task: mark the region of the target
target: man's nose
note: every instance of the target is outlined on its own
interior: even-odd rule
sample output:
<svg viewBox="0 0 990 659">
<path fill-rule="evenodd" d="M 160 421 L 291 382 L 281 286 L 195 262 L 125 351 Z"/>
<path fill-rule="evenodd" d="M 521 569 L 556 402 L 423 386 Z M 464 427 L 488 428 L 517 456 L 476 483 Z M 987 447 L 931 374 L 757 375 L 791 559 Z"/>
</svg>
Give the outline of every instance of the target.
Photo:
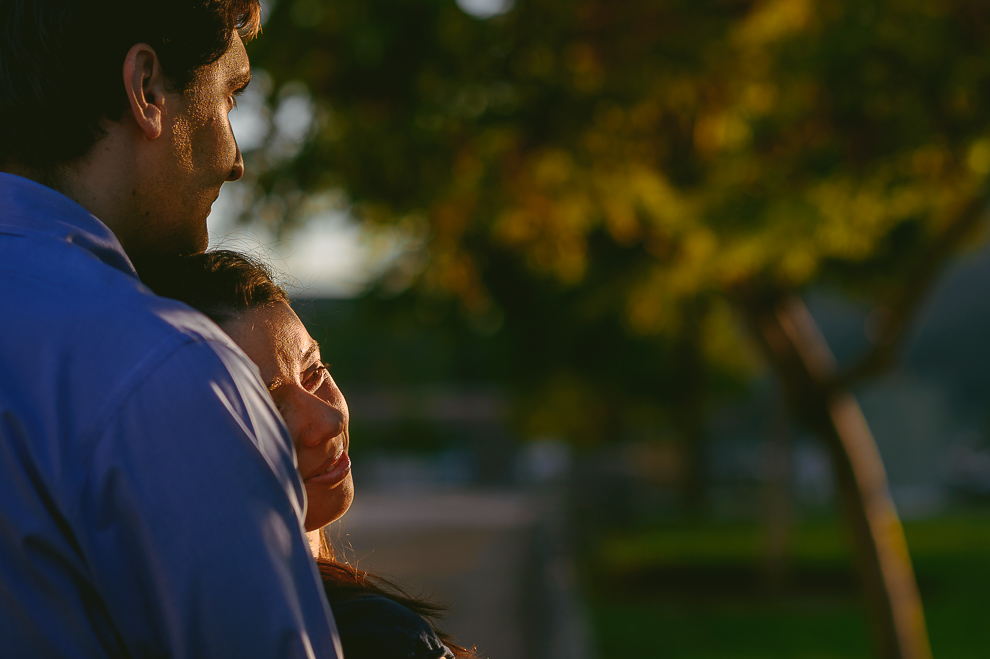
<svg viewBox="0 0 990 659">
<path fill-rule="evenodd" d="M 235 159 L 232 167 L 226 180 L 229 181 L 236 181 L 243 177 L 244 171 L 244 164 L 242 155 L 235 138 L 234 142 L 235 146 Z"/>
</svg>

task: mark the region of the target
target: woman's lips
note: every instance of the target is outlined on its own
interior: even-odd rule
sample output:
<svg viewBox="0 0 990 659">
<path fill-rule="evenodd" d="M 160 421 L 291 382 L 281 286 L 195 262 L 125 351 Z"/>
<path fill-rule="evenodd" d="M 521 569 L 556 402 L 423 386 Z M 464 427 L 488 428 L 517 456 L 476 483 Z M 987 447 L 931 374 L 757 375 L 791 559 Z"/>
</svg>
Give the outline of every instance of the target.
<svg viewBox="0 0 990 659">
<path fill-rule="evenodd" d="M 335 486 L 345 479 L 351 468 L 351 462 L 347 452 L 342 452 L 340 456 L 331 461 L 321 468 L 321 471 L 305 479 L 303 483 L 308 484 L 328 486 Z"/>
</svg>

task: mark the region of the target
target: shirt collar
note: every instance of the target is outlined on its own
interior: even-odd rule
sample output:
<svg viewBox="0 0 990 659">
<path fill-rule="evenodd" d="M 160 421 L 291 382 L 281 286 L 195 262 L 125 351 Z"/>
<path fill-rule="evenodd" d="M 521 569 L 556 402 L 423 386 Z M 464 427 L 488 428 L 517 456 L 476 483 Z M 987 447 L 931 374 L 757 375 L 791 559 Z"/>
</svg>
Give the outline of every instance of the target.
<svg viewBox="0 0 990 659">
<path fill-rule="evenodd" d="M 90 252 L 105 263 L 132 276 L 137 277 L 136 271 L 113 232 L 104 224 L 76 202 L 52 189 L 31 180 L 11 174 L 0 172 L 0 233 L 19 235 L 45 235 L 73 244 Z"/>
</svg>

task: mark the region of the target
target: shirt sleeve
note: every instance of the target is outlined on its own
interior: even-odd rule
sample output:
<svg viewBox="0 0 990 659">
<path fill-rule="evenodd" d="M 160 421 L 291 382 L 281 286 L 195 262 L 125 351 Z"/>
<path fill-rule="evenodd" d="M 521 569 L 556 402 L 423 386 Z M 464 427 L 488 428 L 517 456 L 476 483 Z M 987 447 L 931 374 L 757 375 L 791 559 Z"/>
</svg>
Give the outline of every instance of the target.
<svg viewBox="0 0 990 659">
<path fill-rule="evenodd" d="M 266 391 L 245 357 L 222 342 L 193 341 L 182 346 L 137 377 L 92 443 L 92 452 L 84 461 L 87 472 L 71 522 L 94 584 L 129 656 L 341 658 L 339 641 L 303 531 L 304 492 L 295 471 L 294 454 Z"/>
</svg>

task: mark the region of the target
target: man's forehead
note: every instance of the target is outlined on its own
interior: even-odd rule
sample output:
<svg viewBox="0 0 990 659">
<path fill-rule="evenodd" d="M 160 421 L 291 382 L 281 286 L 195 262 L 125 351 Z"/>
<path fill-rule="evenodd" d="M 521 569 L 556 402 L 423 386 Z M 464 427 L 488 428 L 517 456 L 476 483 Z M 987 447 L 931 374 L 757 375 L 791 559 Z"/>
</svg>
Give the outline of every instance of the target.
<svg viewBox="0 0 990 659">
<path fill-rule="evenodd" d="M 231 44 L 227 51 L 221 58 L 219 62 L 222 73 L 230 82 L 239 82 L 241 87 L 249 82 L 251 78 L 250 62 L 245 48 L 240 38 L 235 35 L 231 40 Z"/>
<path fill-rule="evenodd" d="M 239 71 L 231 73 L 228 79 L 229 86 L 233 89 L 242 89 L 248 85 L 252 78 L 251 68 L 247 67 Z"/>
<path fill-rule="evenodd" d="M 216 61 L 197 70 L 194 79 L 193 87 L 203 89 L 213 86 L 226 87 L 231 91 L 244 87 L 251 79 L 250 62 L 243 44 L 235 34 L 227 51 Z"/>
</svg>

